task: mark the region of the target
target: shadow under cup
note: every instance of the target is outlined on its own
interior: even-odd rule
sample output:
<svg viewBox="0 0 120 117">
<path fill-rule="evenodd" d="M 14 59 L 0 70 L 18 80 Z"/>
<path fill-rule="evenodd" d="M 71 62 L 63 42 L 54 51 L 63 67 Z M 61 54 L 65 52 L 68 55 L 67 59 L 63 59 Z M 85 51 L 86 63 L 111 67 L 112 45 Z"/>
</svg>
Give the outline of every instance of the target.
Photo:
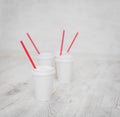
<svg viewBox="0 0 120 117">
<path fill-rule="evenodd" d="M 35 96 L 37 100 L 44 101 L 49 101 L 52 93 L 53 91 L 53 81 L 55 74 L 55 69 L 53 67 L 47 66 L 39 66 L 41 67 L 36 67 L 38 68 L 33 70 L 34 85 Z"/>
</svg>

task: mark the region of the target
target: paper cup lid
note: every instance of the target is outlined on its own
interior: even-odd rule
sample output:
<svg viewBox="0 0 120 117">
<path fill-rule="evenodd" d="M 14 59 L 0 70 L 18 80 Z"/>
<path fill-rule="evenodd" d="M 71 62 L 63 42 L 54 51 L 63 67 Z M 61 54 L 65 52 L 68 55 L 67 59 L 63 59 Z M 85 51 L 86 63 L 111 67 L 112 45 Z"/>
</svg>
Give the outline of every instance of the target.
<svg viewBox="0 0 120 117">
<path fill-rule="evenodd" d="M 58 55 L 56 57 L 56 61 L 69 62 L 73 61 L 73 57 L 70 55 L 66 53 L 60 56 L 61 55 Z"/>
<path fill-rule="evenodd" d="M 34 75 L 51 75 L 55 73 L 55 71 L 54 67 L 48 66 L 37 66 L 37 69 L 34 69 L 33 72 Z"/>
</svg>

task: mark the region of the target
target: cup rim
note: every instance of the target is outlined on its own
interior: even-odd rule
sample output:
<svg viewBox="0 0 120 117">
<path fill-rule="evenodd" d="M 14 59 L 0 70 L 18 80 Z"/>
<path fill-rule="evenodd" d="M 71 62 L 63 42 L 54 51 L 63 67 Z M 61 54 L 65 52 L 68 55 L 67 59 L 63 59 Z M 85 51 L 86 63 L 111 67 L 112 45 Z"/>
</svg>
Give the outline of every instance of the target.
<svg viewBox="0 0 120 117">
<path fill-rule="evenodd" d="M 68 54 L 65 54 L 61 56 L 60 55 L 56 56 L 56 59 L 55 60 L 59 62 L 72 62 L 73 61 L 73 57 L 72 56 Z"/>
<path fill-rule="evenodd" d="M 55 74 L 55 70 L 54 67 L 50 66 L 37 66 L 37 69 L 33 69 L 32 73 L 33 75 L 44 76 L 51 75 Z M 40 69 L 41 69 L 41 70 L 40 71 Z"/>
</svg>

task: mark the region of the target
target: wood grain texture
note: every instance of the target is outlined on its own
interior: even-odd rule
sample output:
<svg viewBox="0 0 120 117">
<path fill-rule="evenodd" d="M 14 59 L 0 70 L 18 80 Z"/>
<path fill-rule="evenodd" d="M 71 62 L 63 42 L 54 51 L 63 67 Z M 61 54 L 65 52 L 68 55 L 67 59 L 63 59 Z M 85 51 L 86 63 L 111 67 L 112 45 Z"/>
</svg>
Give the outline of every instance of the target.
<svg viewBox="0 0 120 117">
<path fill-rule="evenodd" d="M 0 117 L 120 117 L 120 61 L 118 60 L 113 60 L 111 59 L 106 61 L 106 59 L 97 60 L 89 59 L 81 59 L 80 57 L 76 57 L 75 59 L 74 66 L 74 75 L 72 81 L 70 85 L 66 85 L 60 84 L 56 79 L 55 81 L 54 88 L 54 92 L 50 101 L 48 102 L 39 102 L 35 99 L 34 95 L 34 91 L 33 82 L 31 71 L 32 69 L 27 64 L 22 58 L 6 57 L 8 58 L 1 57 L 0 60 L 0 66 L 1 64 L 0 71 Z"/>
</svg>

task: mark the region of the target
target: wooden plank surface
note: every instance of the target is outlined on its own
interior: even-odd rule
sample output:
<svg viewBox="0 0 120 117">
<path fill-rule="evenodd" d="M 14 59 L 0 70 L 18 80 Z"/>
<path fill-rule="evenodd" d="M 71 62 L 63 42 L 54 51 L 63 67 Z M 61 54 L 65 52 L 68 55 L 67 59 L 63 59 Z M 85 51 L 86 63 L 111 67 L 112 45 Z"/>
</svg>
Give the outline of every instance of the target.
<svg viewBox="0 0 120 117">
<path fill-rule="evenodd" d="M 13 58 L 9 56 L 10 57 L 0 57 L 0 113 L 0 117 L 120 117 L 120 61 L 118 60 L 107 60 L 107 61 L 103 59 L 101 60 L 83 59 L 82 60 L 78 57 L 76 57 L 74 65 L 74 74 L 71 85 L 64 85 L 60 84 L 56 79 L 55 81 L 54 90 L 55 90 L 50 101 L 48 102 L 39 102 L 35 99 L 34 94 L 33 78 L 32 77 L 30 65 L 28 65 L 24 59 L 17 57 L 19 58 Z"/>
</svg>

